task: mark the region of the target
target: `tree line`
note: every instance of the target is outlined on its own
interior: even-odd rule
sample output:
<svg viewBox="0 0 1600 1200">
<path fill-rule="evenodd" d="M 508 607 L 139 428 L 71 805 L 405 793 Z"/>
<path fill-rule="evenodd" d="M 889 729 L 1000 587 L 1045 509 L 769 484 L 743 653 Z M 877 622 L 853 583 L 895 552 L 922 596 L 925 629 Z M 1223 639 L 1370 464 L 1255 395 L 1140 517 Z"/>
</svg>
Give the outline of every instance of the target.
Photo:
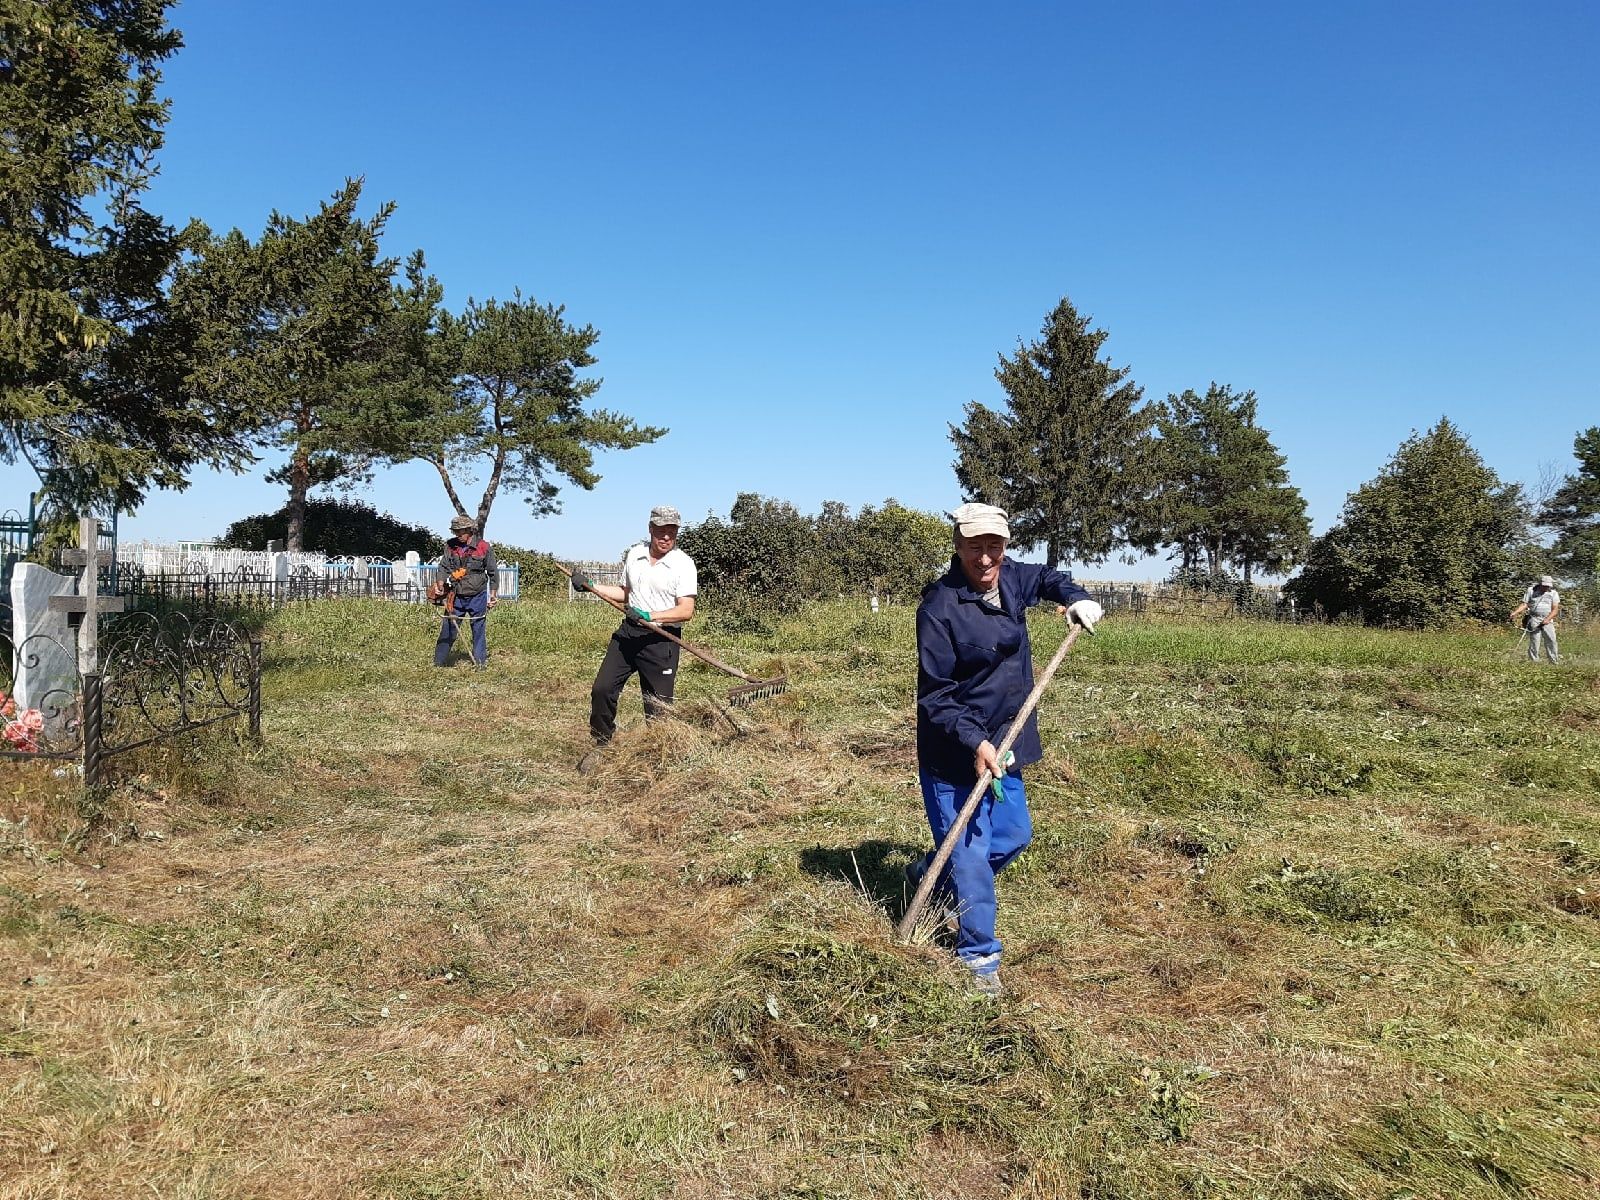
<svg viewBox="0 0 1600 1200">
<path fill-rule="evenodd" d="M 1100 352 L 1108 335 L 1064 298 L 1047 316 L 1039 339 L 1001 357 L 995 374 L 1007 398 L 1003 410 L 969 402 L 964 423 L 949 430 L 957 451 L 955 471 L 966 497 L 998 504 L 1010 511 L 1014 543 L 1024 551 L 1043 546 L 1047 562 L 1102 562 L 1116 552 L 1169 550 L 1184 574 L 1239 569 L 1247 582 L 1256 569 L 1280 573 L 1302 558 L 1311 537 L 1305 502 L 1288 480 L 1284 457 L 1257 423 L 1257 396 L 1212 382 L 1202 395 L 1191 389 L 1148 404 L 1125 366 L 1116 366 Z"/>
<path fill-rule="evenodd" d="M 1039 338 L 1001 356 L 995 374 L 1006 397 L 1002 408 L 969 402 L 963 423 L 950 426 L 957 476 L 966 498 L 999 504 L 1010 512 L 1014 546 L 1025 551 L 1043 547 L 1047 561 L 1099 563 L 1114 554 L 1167 552 L 1177 579 L 1203 583 L 1239 572 L 1246 587 L 1257 569 L 1280 575 L 1300 566 L 1285 591 L 1304 607 L 1384 625 L 1424 627 L 1468 619 L 1498 620 L 1530 577 L 1549 572 L 1592 592 L 1600 572 L 1600 426 L 1577 434 L 1573 448 L 1580 466 L 1542 500 L 1529 497 L 1519 483 L 1501 481 L 1448 418 L 1403 442 L 1378 477 L 1352 492 L 1335 526 L 1313 540 L 1303 497 L 1289 481 L 1286 460 L 1259 421 L 1256 395 L 1217 383 L 1146 403 L 1127 366 L 1116 366 L 1102 352 L 1107 335 L 1064 298 L 1046 317 Z"/>
<path fill-rule="evenodd" d="M 0 0 L 0 425 L 0 458 L 32 467 L 48 510 L 63 514 L 97 506 L 135 509 L 152 488 L 182 489 L 195 470 L 243 471 L 268 450 L 283 454 L 285 465 L 270 476 L 288 489 L 287 544 L 302 549 L 307 496 L 319 484 L 359 485 L 379 468 L 417 460 L 432 465 L 453 508 L 486 526 L 497 497 L 520 493 L 537 515 L 556 510 L 559 481 L 594 487 L 593 450 L 635 448 L 667 432 L 590 405 L 601 381 L 588 377 L 599 332 L 568 320 L 562 306 L 525 298 L 469 300 L 452 312 L 420 249 L 401 263 L 380 253 L 380 238 L 395 206 L 384 202 L 362 215 L 362 181 L 348 178 L 311 214 L 297 218 L 274 211 L 259 234 L 217 233 L 196 218 L 179 228 L 143 207 L 169 110 L 156 93 L 163 64 L 183 43 L 165 19 L 170 0 Z M 468 476 L 486 480 L 475 501 L 463 493 Z"/>
</svg>

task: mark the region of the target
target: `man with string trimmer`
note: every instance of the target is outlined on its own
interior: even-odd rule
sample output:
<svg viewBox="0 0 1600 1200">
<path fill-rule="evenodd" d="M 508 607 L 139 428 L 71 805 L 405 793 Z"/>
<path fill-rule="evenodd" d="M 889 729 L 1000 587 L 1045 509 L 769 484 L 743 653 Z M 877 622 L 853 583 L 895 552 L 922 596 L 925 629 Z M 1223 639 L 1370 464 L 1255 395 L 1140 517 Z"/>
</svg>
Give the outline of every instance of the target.
<svg viewBox="0 0 1600 1200">
<path fill-rule="evenodd" d="M 693 617 L 698 587 L 696 567 L 691 558 L 676 546 L 681 517 L 676 507 L 661 504 L 650 511 L 648 541 L 632 546 L 623 557 L 621 586 L 596 582 L 581 574 L 572 575 L 572 585 L 624 606 L 626 618 L 613 634 L 591 690 L 590 732 L 597 746 L 579 762 L 580 772 L 594 769 L 600 751 L 614 736 L 618 703 L 629 676 L 638 673 L 647 720 L 671 707 L 677 675 L 680 645 L 640 623 L 652 622 L 681 637 L 682 623 Z"/>
<path fill-rule="evenodd" d="M 429 600 L 444 608 L 444 617 L 436 644 L 434 666 L 446 667 L 461 622 L 466 621 L 470 631 L 472 660 L 480 671 L 487 666 L 486 618 L 488 610 L 498 603 L 498 566 L 492 546 L 478 535 L 478 522 L 465 514 L 457 514 L 450 522 L 451 538 L 446 542 L 434 583 L 429 590 Z"/>
<path fill-rule="evenodd" d="M 996 936 L 996 877 L 1031 840 L 1032 829 L 1020 770 L 1043 757 L 1036 718 L 1029 706 L 1003 765 L 996 752 L 1035 688 L 1026 610 L 1044 600 L 1066 606 L 1067 620 L 1091 631 L 1102 615 L 1101 606 L 1064 571 L 1005 559 L 1009 530 L 1007 512 L 992 505 L 967 502 L 953 512 L 955 554 L 948 572 L 925 589 L 918 610 L 917 744 L 921 790 L 935 846 L 940 846 L 982 774 L 995 775 L 998 794 L 986 794 L 957 838 L 938 886 L 957 916 L 956 954 L 973 973 L 973 986 L 981 996 L 999 996 L 1001 945 Z M 907 869 L 909 883 L 918 885 L 936 854 L 932 851 Z"/>
</svg>

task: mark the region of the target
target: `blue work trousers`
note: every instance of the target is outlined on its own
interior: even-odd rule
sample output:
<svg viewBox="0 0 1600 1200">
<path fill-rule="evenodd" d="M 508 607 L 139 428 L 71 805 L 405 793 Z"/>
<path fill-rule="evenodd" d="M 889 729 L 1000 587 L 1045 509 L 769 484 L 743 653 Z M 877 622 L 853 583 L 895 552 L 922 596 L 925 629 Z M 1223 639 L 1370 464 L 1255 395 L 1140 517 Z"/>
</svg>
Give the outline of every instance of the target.
<svg viewBox="0 0 1600 1200">
<path fill-rule="evenodd" d="M 480 666 L 487 663 L 486 616 L 488 609 L 488 594 L 486 591 L 469 597 L 455 596 L 452 611 L 459 618 L 465 618 L 471 629 L 473 661 Z M 435 652 L 434 666 L 441 667 L 446 666 L 457 632 L 457 622 L 447 615 L 442 622 Z"/>
<path fill-rule="evenodd" d="M 938 888 L 955 907 L 959 927 L 955 952 L 975 973 L 986 974 L 998 970 L 1002 948 L 995 931 L 997 904 L 995 878 L 1032 839 L 1032 826 L 1021 775 L 1012 771 L 1002 777 L 1004 800 L 997 803 L 990 790 L 986 792 L 954 847 Z M 941 844 L 971 790 L 971 785 L 957 786 L 925 771 L 920 772 L 921 788 L 935 847 Z M 936 851 L 930 851 L 911 872 L 918 879 L 930 864 Z"/>
</svg>

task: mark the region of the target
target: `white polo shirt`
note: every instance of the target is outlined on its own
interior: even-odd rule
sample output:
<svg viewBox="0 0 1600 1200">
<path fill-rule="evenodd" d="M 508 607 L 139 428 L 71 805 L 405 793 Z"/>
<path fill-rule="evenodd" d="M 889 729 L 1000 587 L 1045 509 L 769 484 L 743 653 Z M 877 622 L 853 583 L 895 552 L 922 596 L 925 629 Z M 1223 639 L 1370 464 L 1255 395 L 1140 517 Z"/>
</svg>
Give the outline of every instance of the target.
<svg viewBox="0 0 1600 1200">
<path fill-rule="evenodd" d="M 622 585 L 627 591 L 628 603 L 656 613 L 673 608 L 683 596 L 697 596 L 697 570 L 691 558 L 676 546 L 653 565 L 650 560 L 648 543 L 638 543 L 625 553 L 622 565 Z"/>
</svg>

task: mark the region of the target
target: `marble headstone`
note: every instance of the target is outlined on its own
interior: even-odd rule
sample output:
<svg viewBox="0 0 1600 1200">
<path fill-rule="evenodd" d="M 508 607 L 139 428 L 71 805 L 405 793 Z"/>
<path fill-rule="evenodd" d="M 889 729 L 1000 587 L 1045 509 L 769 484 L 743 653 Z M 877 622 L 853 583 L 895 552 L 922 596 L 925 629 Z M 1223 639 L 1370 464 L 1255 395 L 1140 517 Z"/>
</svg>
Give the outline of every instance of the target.
<svg viewBox="0 0 1600 1200">
<path fill-rule="evenodd" d="M 10 582 L 13 611 L 15 700 L 19 709 L 38 708 L 46 715 L 45 737 L 60 735 L 62 724 L 74 710 L 78 689 L 75 633 L 69 626 L 66 614 L 49 610 L 49 597 L 76 594 L 76 580 L 34 563 L 18 563 Z"/>
</svg>

